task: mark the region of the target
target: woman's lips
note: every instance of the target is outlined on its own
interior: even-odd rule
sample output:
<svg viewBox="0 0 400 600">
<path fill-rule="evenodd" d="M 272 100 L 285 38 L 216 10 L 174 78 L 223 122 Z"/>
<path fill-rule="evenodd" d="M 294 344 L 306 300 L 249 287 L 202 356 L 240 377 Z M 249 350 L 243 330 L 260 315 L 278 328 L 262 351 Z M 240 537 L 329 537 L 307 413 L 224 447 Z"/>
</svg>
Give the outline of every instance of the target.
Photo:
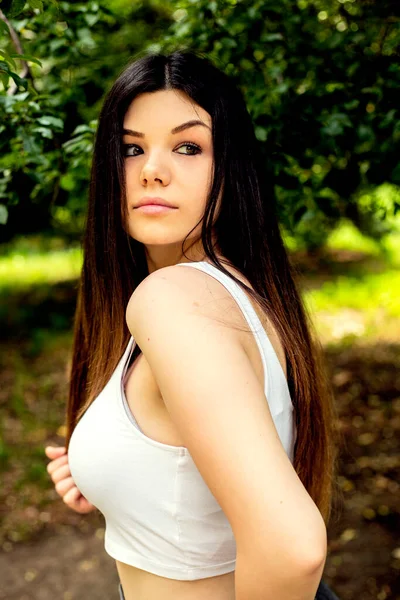
<svg viewBox="0 0 400 600">
<path fill-rule="evenodd" d="M 157 204 L 149 204 L 134 208 L 142 213 L 149 214 L 162 214 L 176 210 L 176 208 Z"/>
</svg>

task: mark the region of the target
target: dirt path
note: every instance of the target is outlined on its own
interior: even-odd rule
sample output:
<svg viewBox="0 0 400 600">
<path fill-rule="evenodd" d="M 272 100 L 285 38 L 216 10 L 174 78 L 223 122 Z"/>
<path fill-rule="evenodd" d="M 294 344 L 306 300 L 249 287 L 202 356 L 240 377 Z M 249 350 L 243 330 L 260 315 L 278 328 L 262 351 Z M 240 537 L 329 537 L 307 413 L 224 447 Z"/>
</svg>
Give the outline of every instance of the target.
<svg viewBox="0 0 400 600">
<path fill-rule="evenodd" d="M 0 600 L 118 600 L 118 584 L 119 580 L 114 561 L 104 550 L 104 535 L 103 520 L 100 513 L 78 518 L 78 523 L 74 525 L 54 525 L 50 527 L 35 540 L 28 542 L 15 544 L 9 551 L 0 553 Z"/>
</svg>

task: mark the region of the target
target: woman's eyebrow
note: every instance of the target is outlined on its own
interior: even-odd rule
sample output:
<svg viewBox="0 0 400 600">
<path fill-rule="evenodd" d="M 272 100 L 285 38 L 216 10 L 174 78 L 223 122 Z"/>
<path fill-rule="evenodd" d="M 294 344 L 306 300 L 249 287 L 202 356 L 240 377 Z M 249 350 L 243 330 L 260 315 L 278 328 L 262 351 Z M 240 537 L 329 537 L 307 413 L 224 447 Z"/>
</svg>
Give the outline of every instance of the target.
<svg viewBox="0 0 400 600">
<path fill-rule="evenodd" d="M 208 125 L 203 122 L 199 120 L 191 120 L 184 123 L 172 129 L 171 132 L 173 134 L 178 133 L 184 130 L 198 125 L 203 126 L 207 128 L 211 131 L 211 129 Z M 123 134 L 143 138 L 145 137 L 145 134 L 134 130 L 123 128 L 122 131 Z"/>
</svg>

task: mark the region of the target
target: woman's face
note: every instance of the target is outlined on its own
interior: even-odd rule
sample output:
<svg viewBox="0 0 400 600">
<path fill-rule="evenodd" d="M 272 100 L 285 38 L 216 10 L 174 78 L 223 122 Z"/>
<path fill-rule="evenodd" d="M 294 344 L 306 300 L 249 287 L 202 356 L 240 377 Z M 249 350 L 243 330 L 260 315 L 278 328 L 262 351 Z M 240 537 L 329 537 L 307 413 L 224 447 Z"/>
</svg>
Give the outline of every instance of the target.
<svg viewBox="0 0 400 600">
<path fill-rule="evenodd" d="M 172 264 L 181 256 L 181 242 L 203 215 L 212 176 L 213 162 L 213 151 L 211 125 L 211 116 L 182 92 L 175 90 L 163 90 L 157 92 L 141 94 L 133 100 L 124 117 L 123 153 L 125 157 L 126 191 L 128 219 L 126 227 L 131 237 L 145 245 L 148 257 L 155 267 Z M 148 208 L 137 208 L 138 203 L 145 198 L 164 199 L 176 207 L 158 212 L 150 212 Z M 197 238 L 202 230 L 200 223 L 187 239 Z"/>
</svg>

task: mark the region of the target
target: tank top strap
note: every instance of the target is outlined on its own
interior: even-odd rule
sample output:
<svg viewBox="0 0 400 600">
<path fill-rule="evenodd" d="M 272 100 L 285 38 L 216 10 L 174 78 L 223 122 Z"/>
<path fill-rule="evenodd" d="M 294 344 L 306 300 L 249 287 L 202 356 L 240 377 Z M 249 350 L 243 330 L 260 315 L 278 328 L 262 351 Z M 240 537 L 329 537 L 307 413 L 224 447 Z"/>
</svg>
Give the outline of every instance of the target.
<svg viewBox="0 0 400 600">
<path fill-rule="evenodd" d="M 206 272 L 219 281 L 231 294 L 236 301 L 242 312 L 256 340 L 260 353 L 263 365 L 264 373 L 265 391 L 268 395 L 268 385 L 269 381 L 268 372 L 269 371 L 267 363 L 266 356 L 270 365 L 274 370 L 279 372 L 286 382 L 286 378 L 281 365 L 274 348 L 252 304 L 242 288 L 232 277 L 227 275 L 220 270 L 216 266 L 204 261 L 179 263 L 178 266 L 190 266 Z"/>
</svg>

